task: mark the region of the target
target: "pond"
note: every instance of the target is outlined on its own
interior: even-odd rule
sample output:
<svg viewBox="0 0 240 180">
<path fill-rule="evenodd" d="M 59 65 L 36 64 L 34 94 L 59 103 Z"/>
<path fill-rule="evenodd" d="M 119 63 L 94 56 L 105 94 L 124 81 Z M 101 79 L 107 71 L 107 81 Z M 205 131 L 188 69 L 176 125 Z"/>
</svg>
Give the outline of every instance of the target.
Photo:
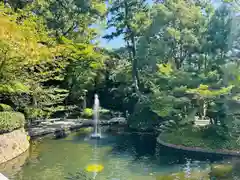
<svg viewBox="0 0 240 180">
<path fill-rule="evenodd" d="M 121 128 L 117 128 L 112 131 L 106 128 L 103 133 L 103 138 L 99 140 L 94 140 L 89 138 L 89 129 L 83 129 L 70 135 L 63 139 L 59 139 L 45 138 L 41 140 L 34 140 L 29 151 L 17 158 L 5 164 L 0 165 L 0 172 L 1 172 L 12 180 L 64 180 L 71 176 L 70 174 L 74 175 L 79 172 L 85 172 L 86 175 L 97 180 L 156 180 L 157 176 L 179 172 L 191 172 L 195 171 L 202 172 L 209 170 L 210 166 L 213 162 L 234 161 L 231 159 L 225 159 L 214 157 L 209 157 L 180 152 L 162 147 L 156 143 L 156 138 L 150 134 L 145 134 L 131 133 Z M 95 164 L 103 166 L 103 170 L 99 173 L 89 172 L 86 171 L 86 167 L 90 167 L 91 164 Z"/>
</svg>

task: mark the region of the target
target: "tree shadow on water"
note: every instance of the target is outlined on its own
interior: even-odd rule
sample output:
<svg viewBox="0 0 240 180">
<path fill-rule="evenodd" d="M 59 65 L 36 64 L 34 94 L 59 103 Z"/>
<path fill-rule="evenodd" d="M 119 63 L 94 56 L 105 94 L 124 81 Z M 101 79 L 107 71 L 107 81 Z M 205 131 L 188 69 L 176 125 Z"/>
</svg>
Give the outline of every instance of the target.
<svg viewBox="0 0 240 180">
<path fill-rule="evenodd" d="M 121 135 L 117 137 L 112 150 L 111 153 L 114 155 L 120 155 L 125 154 L 131 156 L 132 156 L 134 162 L 135 161 L 142 159 L 147 159 L 155 162 L 160 165 L 161 164 L 165 165 L 180 164 L 185 164 L 190 160 L 192 161 L 207 162 L 211 163 L 225 159 L 221 156 L 217 156 L 217 155 L 202 153 L 204 154 L 193 152 L 188 152 L 165 147 L 164 147 L 157 143 L 156 137 L 153 135 L 149 134 L 127 133 Z"/>
<path fill-rule="evenodd" d="M 145 134 L 129 133 L 125 133 L 127 134 L 123 134 L 117 137 L 112 150 L 112 154 L 122 154 L 127 153 L 134 157 L 135 160 L 139 159 L 143 157 L 151 157 L 155 156 L 156 140 L 156 139 L 153 135 Z"/>
</svg>

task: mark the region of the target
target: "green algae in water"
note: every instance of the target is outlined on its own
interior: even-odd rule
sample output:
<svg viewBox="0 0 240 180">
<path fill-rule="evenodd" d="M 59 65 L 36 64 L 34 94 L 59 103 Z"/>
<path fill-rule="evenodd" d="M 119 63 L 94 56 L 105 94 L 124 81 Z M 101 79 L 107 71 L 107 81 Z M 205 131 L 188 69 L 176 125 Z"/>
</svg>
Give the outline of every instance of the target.
<svg viewBox="0 0 240 180">
<path fill-rule="evenodd" d="M 188 175 L 187 176 L 185 172 L 181 172 L 169 175 L 157 176 L 156 180 L 210 180 L 210 176 L 209 176 L 208 172 L 204 172 L 205 171 L 201 172 L 192 172 Z"/>
<path fill-rule="evenodd" d="M 84 172 L 86 176 L 91 178 L 95 177 L 94 173 L 85 171 L 86 167 L 92 164 L 100 164 L 104 166 L 104 169 L 96 175 L 96 180 L 160 180 L 159 177 L 169 174 L 176 174 L 183 171 L 186 166 L 186 162 L 185 155 L 169 150 L 170 149 L 165 150 L 157 146 L 155 138 L 150 135 L 140 135 L 128 133 L 105 132 L 105 138 L 98 140 L 93 140 L 89 139 L 90 133 L 91 135 L 90 129 L 83 129 L 80 131 L 72 134 L 65 138 L 56 140 L 56 139 L 47 138 L 40 141 L 34 141 L 24 162 L 18 164 L 17 160 L 14 165 L 10 166 L 19 168 L 11 168 L 8 170 L 0 167 L 0 171 L 12 180 L 66 180 L 66 178 L 69 174 L 76 175 L 80 172 Z M 211 165 L 208 161 L 197 161 L 193 157 L 190 164 L 190 170 L 194 171 L 196 168 L 200 173 L 205 171 L 205 169 Z M 5 166 L 7 167 L 8 162 Z"/>
</svg>

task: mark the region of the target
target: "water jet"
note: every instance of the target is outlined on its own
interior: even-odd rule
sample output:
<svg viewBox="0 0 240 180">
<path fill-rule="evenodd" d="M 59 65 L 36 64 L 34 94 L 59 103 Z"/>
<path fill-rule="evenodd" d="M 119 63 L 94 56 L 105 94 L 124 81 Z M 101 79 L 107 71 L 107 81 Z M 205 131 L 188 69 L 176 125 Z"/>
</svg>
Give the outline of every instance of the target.
<svg viewBox="0 0 240 180">
<path fill-rule="evenodd" d="M 100 104 L 99 99 L 97 94 L 95 94 L 94 99 L 94 104 L 93 108 L 94 120 L 93 118 L 94 124 L 94 132 L 91 136 L 92 139 L 100 139 L 101 137 L 101 132 L 99 126 L 99 110 Z"/>
</svg>

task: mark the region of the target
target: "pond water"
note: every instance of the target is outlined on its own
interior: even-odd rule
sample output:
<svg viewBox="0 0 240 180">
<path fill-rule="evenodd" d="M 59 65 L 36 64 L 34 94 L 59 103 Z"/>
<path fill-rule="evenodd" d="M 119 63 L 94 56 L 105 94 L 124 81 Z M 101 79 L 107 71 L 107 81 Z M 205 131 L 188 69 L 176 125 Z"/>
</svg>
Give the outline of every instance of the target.
<svg viewBox="0 0 240 180">
<path fill-rule="evenodd" d="M 152 135 L 146 134 L 129 133 L 120 129 L 109 132 L 109 128 L 104 131 L 104 137 L 99 140 L 91 140 L 87 131 L 82 129 L 79 132 L 73 133 L 66 138 L 60 139 L 45 138 L 41 140 L 33 141 L 29 151 L 17 158 L 5 164 L 0 165 L 0 171 L 10 179 L 15 180 L 64 180 L 71 176 L 70 174 L 74 175 L 79 172 L 85 172 L 86 175 L 97 180 L 156 180 L 156 176 L 178 172 L 203 171 L 209 169 L 211 164 L 214 161 L 220 161 L 224 160 L 220 158 L 186 154 L 161 147 L 156 143 L 156 139 Z M 100 173 L 87 172 L 85 168 L 92 164 L 102 165 L 104 168 Z"/>
</svg>

